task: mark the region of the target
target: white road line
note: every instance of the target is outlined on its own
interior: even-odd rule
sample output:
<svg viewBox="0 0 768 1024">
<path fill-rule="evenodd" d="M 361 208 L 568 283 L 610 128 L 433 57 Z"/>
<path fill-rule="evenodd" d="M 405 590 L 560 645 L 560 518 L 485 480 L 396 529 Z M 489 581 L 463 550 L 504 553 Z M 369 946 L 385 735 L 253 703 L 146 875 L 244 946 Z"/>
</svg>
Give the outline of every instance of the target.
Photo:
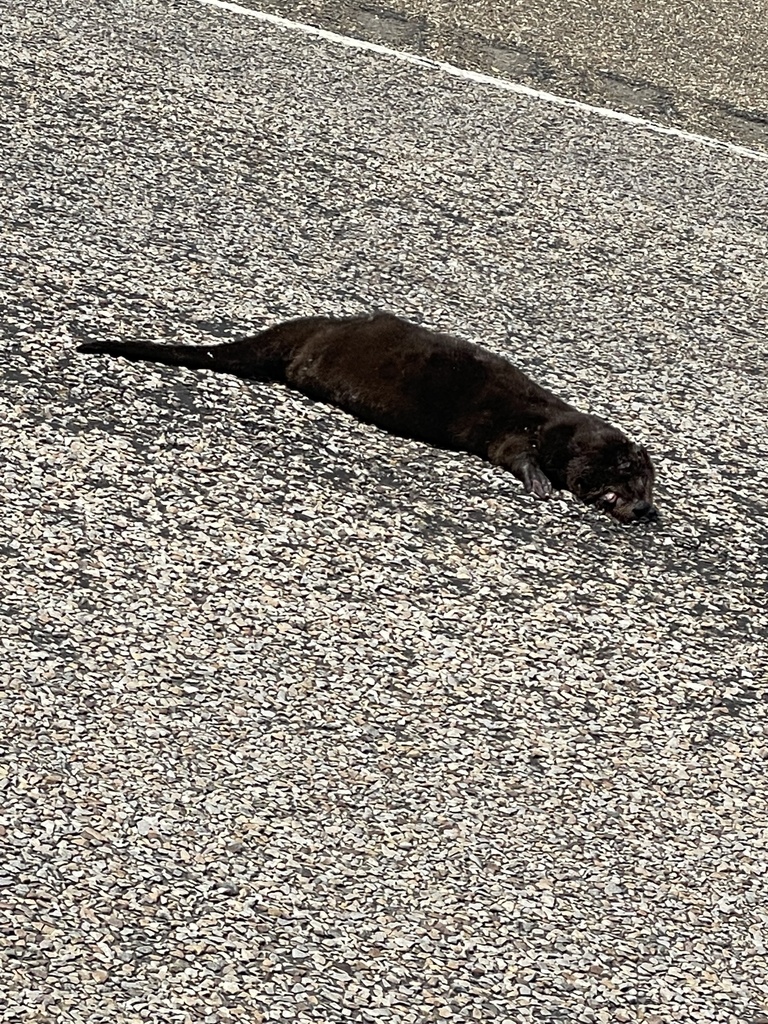
<svg viewBox="0 0 768 1024">
<path fill-rule="evenodd" d="M 458 78 L 495 87 L 503 90 L 620 122 L 658 134 L 670 136 L 762 162 L 768 162 L 768 153 L 676 128 L 660 125 L 648 120 L 608 108 L 595 106 L 535 89 L 507 80 L 461 68 L 446 62 L 434 60 L 359 39 L 343 35 L 222 0 L 197 0 L 197 2 L 254 18 L 281 28 L 320 38 L 344 46 L 396 58 L 406 63 L 440 71 Z"/>
</svg>

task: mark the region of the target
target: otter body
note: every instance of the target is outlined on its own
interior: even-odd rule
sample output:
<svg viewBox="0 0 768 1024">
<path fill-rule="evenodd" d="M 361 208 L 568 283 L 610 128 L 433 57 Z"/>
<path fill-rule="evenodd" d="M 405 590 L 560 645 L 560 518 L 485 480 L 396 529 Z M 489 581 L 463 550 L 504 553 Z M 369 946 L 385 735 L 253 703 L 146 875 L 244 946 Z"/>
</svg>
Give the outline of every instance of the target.
<svg viewBox="0 0 768 1024">
<path fill-rule="evenodd" d="M 138 342 L 99 341 L 82 345 L 78 350 L 229 373 L 251 380 L 280 382 L 316 400 L 327 402 L 389 432 L 445 448 L 466 451 L 508 469 L 538 498 L 547 498 L 554 488 L 566 489 L 623 522 L 654 519 L 658 515 L 652 503 L 654 472 L 648 453 L 600 418 L 582 413 L 531 380 L 507 360 L 469 342 L 422 328 L 388 313 L 342 319 L 320 316 L 289 321 L 237 342 L 206 346 L 183 346 Z"/>
</svg>

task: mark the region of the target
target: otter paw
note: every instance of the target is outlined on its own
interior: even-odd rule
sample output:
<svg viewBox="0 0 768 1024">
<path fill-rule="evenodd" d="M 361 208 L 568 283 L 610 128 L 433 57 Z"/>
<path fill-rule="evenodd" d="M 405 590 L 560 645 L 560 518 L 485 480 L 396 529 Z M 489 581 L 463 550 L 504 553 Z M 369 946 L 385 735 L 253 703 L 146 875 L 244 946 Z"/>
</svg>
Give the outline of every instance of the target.
<svg viewBox="0 0 768 1024">
<path fill-rule="evenodd" d="M 553 492 L 553 487 L 550 481 L 539 467 L 535 466 L 527 466 L 524 471 L 524 485 L 527 491 L 541 500 L 545 500 L 549 498 Z"/>
</svg>

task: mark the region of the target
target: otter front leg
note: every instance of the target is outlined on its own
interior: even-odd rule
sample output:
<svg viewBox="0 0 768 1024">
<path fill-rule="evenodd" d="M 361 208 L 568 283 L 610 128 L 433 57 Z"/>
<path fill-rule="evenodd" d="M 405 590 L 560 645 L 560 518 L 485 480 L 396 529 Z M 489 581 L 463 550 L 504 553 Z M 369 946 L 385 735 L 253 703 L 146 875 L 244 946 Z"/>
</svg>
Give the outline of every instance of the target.
<svg viewBox="0 0 768 1024">
<path fill-rule="evenodd" d="M 538 498 L 544 500 L 548 499 L 553 491 L 553 485 L 532 456 L 521 456 L 508 467 L 515 476 L 522 481 L 527 492 L 531 493 Z"/>
<path fill-rule="evenodd" d="M 553 485 L 539 465 L 529 441 L 526 436 L 511 436 L 489 447 L 488 457 L 491 462 L 508 470 L 523 483 L 526 491 L 543 500 L 548 499 L 553 491 Z"/>
</svg>

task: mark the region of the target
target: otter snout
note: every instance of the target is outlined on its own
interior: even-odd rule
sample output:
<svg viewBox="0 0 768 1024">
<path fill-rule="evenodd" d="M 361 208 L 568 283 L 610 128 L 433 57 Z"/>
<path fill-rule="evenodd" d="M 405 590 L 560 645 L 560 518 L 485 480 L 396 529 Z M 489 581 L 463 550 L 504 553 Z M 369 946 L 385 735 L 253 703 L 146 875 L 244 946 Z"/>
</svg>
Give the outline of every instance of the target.
<svg viewBox="0 0 768 1024">
<path fill-rule="evenodd" d="M 657 520 L 659 516 L 658 510 L 649 502 L 643 501 L 634 505 L 632 509 L 632 513 L 635 520 L 647 522 L 652 522 Z"/>
</svg>

